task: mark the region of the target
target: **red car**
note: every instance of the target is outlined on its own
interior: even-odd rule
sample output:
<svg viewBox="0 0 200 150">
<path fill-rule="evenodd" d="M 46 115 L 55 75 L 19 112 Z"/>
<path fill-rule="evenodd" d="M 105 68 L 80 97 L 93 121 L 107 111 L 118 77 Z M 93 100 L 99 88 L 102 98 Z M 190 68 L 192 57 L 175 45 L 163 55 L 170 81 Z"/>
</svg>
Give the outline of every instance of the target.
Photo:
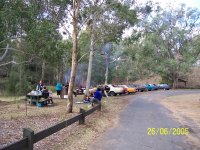
<svg viewBox="0 0 200 150">
<path fill-rule="evenodd" d="M 128 93 L 128 89 L 124 86 L 122 85 L 118 85 L 118 86 L 123 88 L 123 94 L 127 94 Z"/>
</svg>

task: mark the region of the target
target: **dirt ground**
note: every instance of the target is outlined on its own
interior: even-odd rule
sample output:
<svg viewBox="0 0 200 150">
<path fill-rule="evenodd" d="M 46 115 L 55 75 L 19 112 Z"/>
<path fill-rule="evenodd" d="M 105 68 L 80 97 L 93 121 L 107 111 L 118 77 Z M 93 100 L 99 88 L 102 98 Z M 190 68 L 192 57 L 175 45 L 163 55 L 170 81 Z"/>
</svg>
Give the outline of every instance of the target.
<svg viewBox="0 0 200 150">
<path fill-rule="evenodd" d="M 79 112 L 79 108 L 88 109 L 92 106 L 88 104 L 74 104 L 74 109 L 73 113 L 69 114 L 66 113 L 66 107 L 69 101 L 54 98 L 54 105 L 50 105 L 47 107 L 37 108 L 39 107 L 27 105 L 26 101 L 14 101 L 10 102 L 6 101 L 0 101 L 0 148 L 8 144 L 18 140 L 22 138 L 22 129 L 28 127 L 32 129 L 36 132 L 47 128 L 59 122 L 70 118 L 75 115 Z M 91 143 L 95 139 L 100 136 L 109 128 L 114 127 L 118 124 L 118 115 L 121 110 L 126 107 L 130 99 L 134 99 L 131 95 L 123 96 L 104 98 L 102 103 L 103 107 L 101 112 L 96 112 L 86 118 L 86 125 L 79 125 L 76 123 L 42 140 L 34 145 L 34 150 L 86 150 Z M 162 104 L 169 109 L 172 113 L 172 117 L 177 120 L 186 127 L 190 128 L 190 133 L 187 139 L 195 144 L 193 145 L 199 145 L 200 141 L 200 94 L 188 94 L 186 95 L 182 95 L 169 97 L 161 101 Z M 81 100 L 82 96 L 75 97 L 75 102 Z"/>
<path fill-rule="evenodd" d="M 89 104 L 74 104 L 74 109 L 73 113 L 69 114 L 66 113 L 66 108 L 68 101 L 59 99 L 54 99 L 54 105 L 50 105 L 46 107 L 39 108 L 35 106 L 31 106 L 24 101 L 18 101 L 6 102 L 0 101 L 0 148 L 8 144 L 18 140 L 22 138 L 22 134 L 23 128 L 28 127 L 32 129 L 36 132 L 47 128 L 59 122 L 70 118 L 78 113 L 80 108 L 88 109 L 92 106 Z M 42 140 L 34 145 L 34 150 L 62 150 L 66 149 L 70 150 L 87 149 L 87 147 L 95 137 L 99 136 L 102 133 L 109 127 L 113 127 L 113 126 L 117 121 L 117 114 L 125 107 L 129 100 L 131 96 L 121 96 L 115 97 L 104 98 L 102 102 L 103 103 L 102 112 L 96 112 L 86 118 L 86 125 L 77 125 L 76 123 Z M 79 96 L 75 98 L 75 102 L 80 100 L 83 97 Z"/>
<path fill-rule="evenodd" d="M 189 128 L 190 133 L 188 136 L 188 140 L 193 142 L 194 144 L 199 146 L 200 148 L 200 94 L 189 94 L 185 95 L 182 95 L 169 97 L 163 100 L 162 103 L 165 107 L 166 107 L 172 112 L 172 116 L 182 124 L 186 127 Z"/>
</svg>

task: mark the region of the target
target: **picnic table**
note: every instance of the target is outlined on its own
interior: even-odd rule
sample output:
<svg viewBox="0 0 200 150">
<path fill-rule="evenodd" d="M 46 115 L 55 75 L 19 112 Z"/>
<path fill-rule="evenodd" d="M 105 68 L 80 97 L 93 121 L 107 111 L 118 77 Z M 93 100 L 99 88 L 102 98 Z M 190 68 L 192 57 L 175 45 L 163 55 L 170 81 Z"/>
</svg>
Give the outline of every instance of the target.
<svg viewBox="0 0 200 150">
<path fill-rule="evenodd" d="M 41 91 L 30 91 L 32 92 L 28 93 L 26 97 L 27 97 L 28 102 L 32 105 L 36 104 L 38 107 L 41 107 L 48 104 L 52 98 L 52 95 L 51 98 L 49 93 L 48 92 L 48 96 L 44 97 L 44 94 L 43 96 Z"/>
</svg>

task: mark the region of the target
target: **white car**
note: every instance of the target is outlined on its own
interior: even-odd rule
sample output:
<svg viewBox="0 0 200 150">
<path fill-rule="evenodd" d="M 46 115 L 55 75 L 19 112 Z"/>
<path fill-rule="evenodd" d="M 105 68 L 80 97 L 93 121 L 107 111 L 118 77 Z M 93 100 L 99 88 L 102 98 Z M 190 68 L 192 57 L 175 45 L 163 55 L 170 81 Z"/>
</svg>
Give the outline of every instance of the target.
<svg viewBox="0 0 200 150">
<path fill-rule="evenodd" d="M 123 94 L 124 91 L 123 88 L 116 85 L 114 85 L 108 84 L 110 85 L 105 85 L 111 89 L 108 91 L 108 95 L 112 96 L 116 96 L 117 94 L 121 94 L 119 95 Z"/>
<path fill-rule="evenodd" d="M 89 92 L 90 96 L 94 96 L 92 95 L 96 92 L 97 88 L 91 88 L 93 89 L 89 89 Z M 85 94 L 86 94 L 86 89 L 82 92 Z"/>
</svg>

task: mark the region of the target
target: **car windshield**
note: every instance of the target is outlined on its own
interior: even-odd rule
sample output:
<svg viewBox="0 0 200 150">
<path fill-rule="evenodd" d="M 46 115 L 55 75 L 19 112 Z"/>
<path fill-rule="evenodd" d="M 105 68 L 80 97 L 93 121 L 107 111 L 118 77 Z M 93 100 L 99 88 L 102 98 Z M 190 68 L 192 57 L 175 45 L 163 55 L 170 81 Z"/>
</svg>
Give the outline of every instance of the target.
<svg viewBox="0 0 200 150">
<path fill-rule="evenodd" d="M 119 87 L 116 85 L 111 85 L 114 87 Z"/>
</svg>

